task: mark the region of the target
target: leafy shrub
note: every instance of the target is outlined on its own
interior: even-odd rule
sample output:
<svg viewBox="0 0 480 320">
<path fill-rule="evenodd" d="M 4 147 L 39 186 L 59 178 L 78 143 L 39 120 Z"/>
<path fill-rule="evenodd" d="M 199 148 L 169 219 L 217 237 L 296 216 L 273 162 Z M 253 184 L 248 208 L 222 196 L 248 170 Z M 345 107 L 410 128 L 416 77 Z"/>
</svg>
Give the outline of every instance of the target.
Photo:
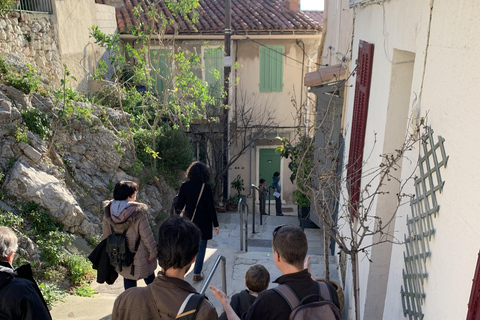
<svg viewBox="0 0 480 320">
<path fill-rule="evenodd" d="M 24 221 L 23 218 L 11 212 L 7 212 L 4 210 L 0 208 L 0 225 L 2 226 L 6 226 L 12 228 L 19 229 L 22 225 Z"/>
<path fill-rule="evenodd" d="M 52 308 L 54 303 L 57 301 L 64 299 L 67 294 L 63 291 L 59 290 L 56 286 L 52 284 L 40 283 L 39 287 L 44 298 L 50 310 Z"/>
<path fill-rule="evenodd" d="M 25 123 L 30 131 L 39 135 L 43 139 L 44 139 L 51 135 L 50 122 L 46 114 L 41 111 L 37 108 L 29 108 L 21 113 Z"/>
<path fill-rule="evenodd" d="M 82 256 L 76 255 L 73 255 L 66 257 L 64 262 L 66 265 L 68 267 L 72 282 L 76 285 L 80 285 L 86 281 L 93 279 L 95 276 L 95 271 L 93 270 L 91 262 Z"/>
<path fill-rule="evenodd" d="M 51 231 L 57 231 L 62 229 L 63 225 L 55 221 L 49 213 L 49 212 L 43 209 L 37 204 L 33 202 L 28 202 L 24 207 L 21 214 L 28 220 L 30 221 L 32 228 L 33 232 L 38 235 L 43 235 L 47 234 Z"/>
<path fill-rule="evenodd" d="M 39 235 L 36 240 L 36 242 L 40 249 L 40 257 L 50 265 L 52 266 L 58 264 L 64 260 L 66 253 L 62 249 L 66 243 L 70 243 L 73 239 L 73 235 L 71 235 L 61 231 L 51 231 L 46 234 Z"/>
<path fill-rule="evenodd" d="M 29 141 L 29 139 L 27 133 L 27 129 L 23 127 L 19 126 L 16 126 L 14 134 L 14 136 L 17 142 L 21 142 L 28 143 Z"/>
<path fill-rule="evenodd" d="M 73 288 L 75 296 L 76 295 L 82 297 L 93 297 L 95 293 L 95 290 L 89 286 L 89 284 L 85 282 L 81 282 L 80 286 Z"/>
<path fill-rule="evenodd" d="M 29 94 L 37 90 L 41 82 L 40 78 L 36 74 L 36 70 L 32 66 L 28 64 L 29 71 L 18 73 L 14 72 L 10 72 L 5 75 L 4 80 L 11 86 L 27 94 Z"/>
</svg>

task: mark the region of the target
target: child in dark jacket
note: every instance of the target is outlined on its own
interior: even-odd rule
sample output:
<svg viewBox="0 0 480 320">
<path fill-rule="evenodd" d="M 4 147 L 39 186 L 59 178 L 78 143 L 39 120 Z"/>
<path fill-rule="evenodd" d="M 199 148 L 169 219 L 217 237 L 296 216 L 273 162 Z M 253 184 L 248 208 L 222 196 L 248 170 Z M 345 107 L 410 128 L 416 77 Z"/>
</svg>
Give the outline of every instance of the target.
<svg viewBox="0 0 480 320">
<path fill-rule="evenodd" d="M 262 265 L 258 264 L 250 267 L 245 276 L 245 285 L 249 288 L 233 295 L 231 299 L 230 304 L 237 315 L 241 318 L 243 314 L 247 312 L 250 307 L 256 299 L 259 293 L 267 289 L 269 285 L 270 279 L 270 275 L 267 269 Z M 228 320 L 224 311 L 218 320 Z"/>
</svg>

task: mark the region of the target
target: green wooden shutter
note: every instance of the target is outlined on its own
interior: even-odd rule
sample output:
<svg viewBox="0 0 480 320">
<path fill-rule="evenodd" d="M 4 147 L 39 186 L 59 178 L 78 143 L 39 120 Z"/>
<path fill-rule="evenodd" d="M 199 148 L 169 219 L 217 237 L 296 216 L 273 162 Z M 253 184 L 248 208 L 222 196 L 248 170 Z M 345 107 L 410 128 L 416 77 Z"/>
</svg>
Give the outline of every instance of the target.
<svg viewBox="0 0 480 320">
<path fill-rule="evenodd" d="M 284 46 L 260 46 L 260 92 L 282 92 L 283 88 L 283 82 Z"/>
<path fill-rule="evenodd" d="M 169 75 L 169 57 L 168 59 L 169 50 L 165 49 L 150 49 L 150 60 L 153 66 L 157 71 L 161 75 L 167 79 Z M 164 89 L 165 91 L 166 82 L 159 77 L 152 70 L 151 75 L 153 82 L 153 90 L 155 94 L 159 96 L 163 95 Z"/>
<path fill-rule="evenodd" d="M 224 76 L 224 69 L 223 62 L 224 52 L 222 46 L 217 48 L 206 48 L 204 52 L 205 72 L 205 80 L 214 91 L 212 94 L 219 98 L 222 96 Z M 218 71 L 220 78 L 214 74 Z"/>
</svg>

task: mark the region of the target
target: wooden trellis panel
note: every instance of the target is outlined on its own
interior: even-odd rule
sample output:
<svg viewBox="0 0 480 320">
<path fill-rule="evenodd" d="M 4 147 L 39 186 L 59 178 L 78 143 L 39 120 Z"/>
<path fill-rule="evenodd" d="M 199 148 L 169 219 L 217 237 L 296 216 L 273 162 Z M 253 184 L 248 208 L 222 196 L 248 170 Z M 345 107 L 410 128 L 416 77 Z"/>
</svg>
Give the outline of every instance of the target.
<svg viewBox="0 0 480 320">
<path fill-rule="evenodd" d="M 408 235 L 405 236 L 405 245 L 404 260 L 405 266 L 403 270 L 403 285 L 401 288 L 401 293 L 404 316 L 411 320 L 416 320 L 423 319 L 422 305 L 426 297 L 424 286 L 424 281 L 428 276 L 426 265 L 427 258 L 431 255 L 429 244 L 432 236 L 435 232 L 433 218 L 436 217 L 440 207 L 437 201 L 437 193 L 442 191 L 444 183 L 441 177 L 440 167 L 446 167 L 448 159 L 445 152 L 443 137 L 438 137 L 436 144 L 433 135 L 433 131 L 429 126 L 427 133 L 423 139 L 421 144 L 422 148 L 418 161 L 419 175 L 415 180 L 415 196 L 411 201 L 411 216 L 407 216 L 407 221 Z"/>
</svg>

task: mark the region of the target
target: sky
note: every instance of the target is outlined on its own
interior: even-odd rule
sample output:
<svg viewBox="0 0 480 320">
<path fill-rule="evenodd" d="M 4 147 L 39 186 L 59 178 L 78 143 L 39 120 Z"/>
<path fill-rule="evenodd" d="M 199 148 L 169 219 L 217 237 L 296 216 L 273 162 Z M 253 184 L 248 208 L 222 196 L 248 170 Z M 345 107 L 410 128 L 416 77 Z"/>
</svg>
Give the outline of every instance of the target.
<svg viewBox="0 0 480 320">
<path fill-rule="evenodd" d="M 300 2 L 301 10 L 323 10 L 324 8 L 324 0 L 301 0 Z"/>
</svg>

